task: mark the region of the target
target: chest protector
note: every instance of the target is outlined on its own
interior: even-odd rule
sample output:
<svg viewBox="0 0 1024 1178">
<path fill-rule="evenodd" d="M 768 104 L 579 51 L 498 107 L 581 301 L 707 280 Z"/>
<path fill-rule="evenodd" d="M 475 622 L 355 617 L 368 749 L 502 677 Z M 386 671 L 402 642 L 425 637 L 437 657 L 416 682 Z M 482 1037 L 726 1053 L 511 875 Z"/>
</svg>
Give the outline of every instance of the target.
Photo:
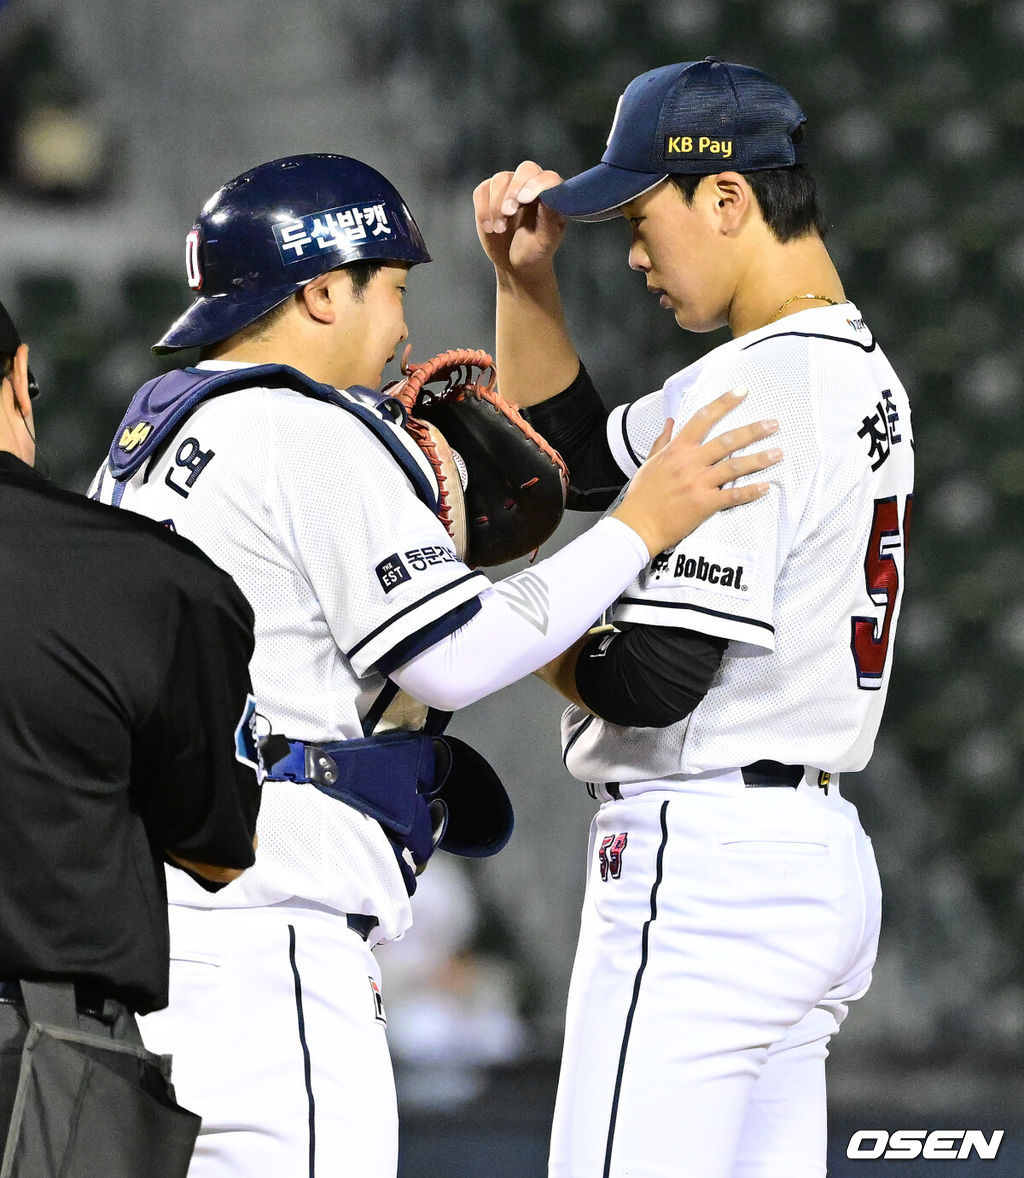
<svg viewBox="0 0 1024 1178">
<path fill-rule="evenodd" d="M 335 388 L 315 381 L 290 366 L 271 364 L 221 371 L 186 368 L 171 371 L 146 383 L 135 394 L 116 432 L 108 452 L 108 470 L 117 484 L 113 501 L 117 506 L 124 492 L 124 485 L 148 460 L 158 454 L 180 424 L 201 402 L 220 394 L 251 387 L 287 388 L 333 405 L 357 418 L 380 440 L 410 480 L 418 497 L 436 514 L 440 508 L 438 491 L 394 432 L 393 425 L 404 426 L 407 416 L 405 409 L 396 399 L 359 388 L 379 401 L 373 409 L 345 398 Z"/>
</svg>

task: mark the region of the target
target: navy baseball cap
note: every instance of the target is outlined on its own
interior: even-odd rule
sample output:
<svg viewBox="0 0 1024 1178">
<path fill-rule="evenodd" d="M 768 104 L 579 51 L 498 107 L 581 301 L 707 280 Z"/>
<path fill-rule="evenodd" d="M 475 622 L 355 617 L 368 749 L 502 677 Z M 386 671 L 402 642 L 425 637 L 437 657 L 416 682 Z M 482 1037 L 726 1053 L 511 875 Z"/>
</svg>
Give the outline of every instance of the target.
<svg viewBox="0 0 1024 1178">
<path fill-rule="evenodd" d="M 21 338 L 6 308 L 0 302 L 0 356 L 13 356 L 22 342 Z M 30 369 L 28 375 L 28 387 L 30 398 L 34 399 L 39 393 L 39 387 Z"/>
<path fill-rule="evenodd" d="M 602 163 L 540 194 L 542 202 L 569 218 L 591 221 L 611 219 L 623 205 L 656 186 L 670 174 L 714 174 L 728 170 L 742 173 L 795 166 L 804 163 L 803 134 L 804 114 L 792 96 L 776 82 L 757 69 L 708 57 L 701 61 L 679 63 L 654 69 L 632 80 L 619 100 Z"/>
</svg>

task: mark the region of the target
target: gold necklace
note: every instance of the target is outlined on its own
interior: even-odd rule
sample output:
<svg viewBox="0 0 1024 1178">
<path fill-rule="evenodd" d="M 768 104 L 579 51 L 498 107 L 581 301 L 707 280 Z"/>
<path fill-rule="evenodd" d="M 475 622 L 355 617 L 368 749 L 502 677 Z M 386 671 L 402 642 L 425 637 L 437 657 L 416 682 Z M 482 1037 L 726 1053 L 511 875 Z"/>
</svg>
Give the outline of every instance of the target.
<svg viewBox="0 0 1024 1178">
<path fill-rule="evenodd" d="M 769 324 L 775 321 L 788 306 L 795 301 L 800 300 L 809 300 L 822 301 L 832 306 L 839 305 L 837 301 L 823 295 L 809 293 L 794 295 L 785 300 L 767 322 Z"/>
</svg>

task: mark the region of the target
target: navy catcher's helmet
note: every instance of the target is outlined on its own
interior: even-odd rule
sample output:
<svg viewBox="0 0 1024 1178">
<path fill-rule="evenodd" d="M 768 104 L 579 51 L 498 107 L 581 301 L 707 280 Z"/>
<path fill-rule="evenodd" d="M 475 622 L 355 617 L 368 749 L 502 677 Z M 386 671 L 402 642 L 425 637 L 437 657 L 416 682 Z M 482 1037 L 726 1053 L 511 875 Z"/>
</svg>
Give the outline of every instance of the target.
<svg viewBox="0 0 1024 1178">
<path fill-rule="evenodd" d="M 416 222 L 399 193 L 381 173 L 354 158 L 330 154 L 306 154 L 275 160 L 255 167 L 225 184 L 207 201 L 186 240 L 186 272 L 190 288 L 199 296 L 152 348 L 159 353 L 215 343 L 246 327 L 316 276 L 349 263 L 375 259 L 415 264 L 431 260 Z"/>
</svg>

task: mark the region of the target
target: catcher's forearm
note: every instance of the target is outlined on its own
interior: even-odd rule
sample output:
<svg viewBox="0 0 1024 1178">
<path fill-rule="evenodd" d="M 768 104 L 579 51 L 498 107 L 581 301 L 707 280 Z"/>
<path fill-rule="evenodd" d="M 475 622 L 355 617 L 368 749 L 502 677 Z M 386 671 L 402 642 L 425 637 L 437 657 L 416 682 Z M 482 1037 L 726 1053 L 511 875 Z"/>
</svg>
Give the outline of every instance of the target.
<svg viewBox="0 0 1024 1178">
<path fill-rule="evenodd" d="M 417 700 L 445 711 L 455 711 L 532 673 L 572 645 L 632 581 L 649 558 L 642 540 L 631 528 L 614 519 L 604 519 L 547 559 L 500 582 L 481 596 L 481 609 L 471 620 L 391 673 L 392 680 Z"/>
<path fill-rule="evenodd" d="M 500 376 L 500 392 L 508 400 L 522 408 L 546 400 L 569 386 L 579 371 L 579 359 L 568 332 L 553 268 L 547 267 L 526 277 L 497 270 L 496 333 L 496 363 Z"/>
</svg>

